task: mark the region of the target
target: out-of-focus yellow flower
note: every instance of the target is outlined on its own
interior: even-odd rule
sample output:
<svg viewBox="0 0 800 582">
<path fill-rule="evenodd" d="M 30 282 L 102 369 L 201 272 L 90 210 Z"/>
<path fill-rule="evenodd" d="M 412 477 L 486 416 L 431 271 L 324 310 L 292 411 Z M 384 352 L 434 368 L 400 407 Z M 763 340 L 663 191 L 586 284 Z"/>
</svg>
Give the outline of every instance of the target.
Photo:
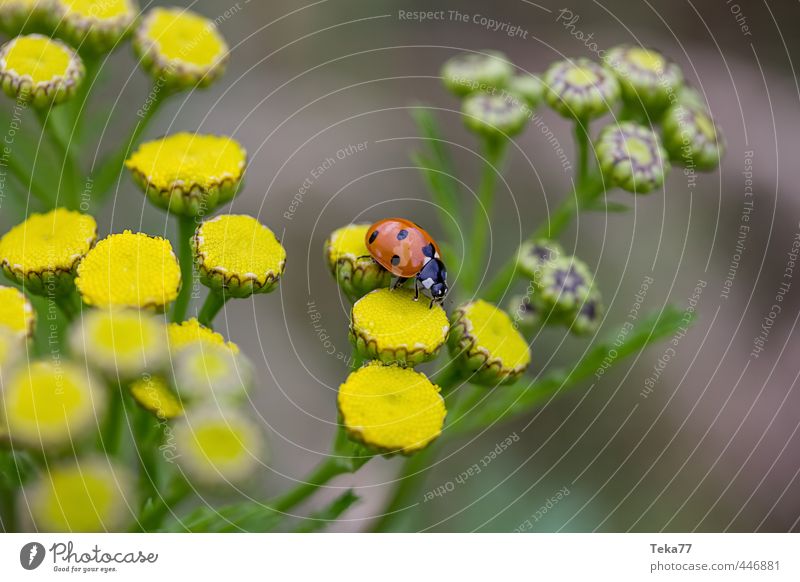
<svg viewBox="0 0 800 582">
<path fill-rule="evenodd" d="M 200 272 L 202 282 L 214 290 L 223 291 L 226 296 L 244 298 L 256 293 L 267 293 L 275 288 L 284 270 L 286 261 L 286 251 L 271 230 L 258 222 L 255 218 L 245 215 L 220 215 L 201 224 L 197 229 L 192 241 L 196 263 Z"/>
<path fill-rule="evenodd" d="M 338 403 L 345 428 L 349 436 L 383 453 L 399 453 L 410 454 L 424 448 L 440 435 L 446 414 L 446 408 L 438 386 L 432 384 L 426 376 L 409 368 L 372 362 L 351 373 L 339 390 Z"/>
<path fill-rule="evenodd" d="M 132 383 L 130 387 L 131 393 L 138 404 L 155 415 L 158 419 L 165 420 L 180 417 L 183 413 L 183 407 L 179 398 L 173 392 L 165 378 L 154 375 L 147 375 Z"/>
<path fill-rule="evenodd" d="M 238 354 L 239 348 L 235 343 L 228 341 L 220 334 L 200 324 L 195 317 L 180 323 L 172 323 L 168 325 L 168 337 L 170 350 L 172 354 L 177 354 L 185 348 L 198 342 L 203 343 L 211 343 L 226 346 L 234 352 Z"/>
<path fill-rule="evenodd" d="M 132 31 L 132 27 L 139 13 L 139 8 L 135 0 L 54 0 L 53 20 L 57 28 L 57 33 L 66 37 L 69 42 L 80 49 L 99 53 L 111 50 Z"/>
<path fill-rule="evenodd" d="M 18 366 L 24 361 L 25 354 L 24 349 L 24 340 L 18 333 L 12 332 L 8 327 L 0 326 L 0 387 L 14 370 Z M 4 419 L 0 418 L 0 440 L 2 440 L 4 431 L 3 426 Z"/>
<path fill-rule="evenodd" d="M 47 18 L 52 8 L 52 0 L 0 0 L 0 30 L 5 32 L 10 36 L 14 36 L 25 30 L 37 27 L 43 23 Z"/>
<path fill-rule="evenodd" d="M 154 8 L 145 16 L 134 37 L 134 47 L 143 67 L 156 79 L 162 79 L 171 89 L 180 90 L 198 86 L 203 87 L 208 86 L 224 73 L 228 52 L 228 46 L 212 21 L 191 11 L 181 8 Z"/>
<path fill-rule="evenodd" d="M 97 419 L 103 415 L 106 405 L 105 393 L 94 379 L 87 376 L 85 370 L 69 362 L 39 361 L 17 370 L 8 381 L 1 392 L 3 413 L 12 444 L 44 447 L 66 445 L 81 438 L 97 426 Z"/>
<path fill-rule="evenodd" d="M 70 344 L 74 352 L 83 356 L 86 361 L 110 377 L 115 378 L 129 379 L 146 371 L 156 370 L 166 363 L 168 355 L 166 326 L 158 317 L 146 312 L 135 310 L 112 308 L 91 310 L 84 314 L 82 321 L 72 327 Z"/>
<path fill-rule="evenodd" d="M 392 274 L 371 258 L 365 242 L 367 231 L 371 224 L 349 224 L 334 231 L 326 241 L 324 246 L 324 250 L 327 263 L 338 284 L 344 293 L 353 301 L 358 299 L 370 291 L 382 287 L 388 287 L 391 282 Z"/>
<path fill-rule="evenodd" d="M 97 238 L 97 226 L 93 217 L 73 211 L 59 208 L 44 214 L 31 214 L 29 218 L 22 223 L 14 227 L 0 239 L 0 264 L 6 276 L 20 284 L 28 291 L 38 294 L 61 294 L 72 290 L 75 271 L 78 264 L 89 251 Z"/>
<path fill-rule="evenodd" d="M 246 357 L 222 344 L 210 342 L 195 342 L 179 352 L 174 365 L 176 389 L 181 398 L 195 402 L 211 401 L 237 403 L 245 398 L 252 381 L 252 367 Z"/>
<path fill-rule="evenodd" d="M 459 363 L 471 382 L 493 386 L 498 384 L 514 382 L 527 368 L 531 359 L 529 347 L 526 341 L 516 328 L 506 312 L 487 302 L 479 299 L 459 307 L 451 317 L 452 325 L 449 343 L 452 357 L 459 359 Z"/>
<path fill-rule="evenodd" d="M 247 154 L 243 147 L 234 139 L 224 136 L 203 135 L 183 132 L 145 143 L 131 155 L 126 164 L 135 180 L 153 203 L 175 214 L 194 216 L 210 214 L 216 207 L 233 199 L 239 191 L 247 163 Z"/>
<path fill-rule="evenodd" d="M 74 460 L 51 467 L 49 471 L 24 488 L 24 502 L 19 503 L 24 521 L 32 521 L 32 526 L 38 531 L 63 532 L 87 532 L 120 531 L 131 521 L 138 502 L 132 496 L 134 480 L 126 469 L 105 458 L 90 457 Z"/>
<path fill-rule="evenodd" d="M 0 327 L 3 327 L 12 332 L 23 337 L 29 337 L 33 334 L 35 323 L 35 313 L 30 303 L 23 293 L 13 287 L 0 286 Z"/>
<path fill-rule="evenodd" d="M 436 303 L 430 309 L 427 301 L 414 301 L 414 292 L 404 289 L 378 289 L 366 295 L 353 305 L 350 329 L 350 338 L 361 356 L 367 359 L 378 359 L 386 363 L 397 362 L 408 365 L 414 365 L 434 358 L 445 341 L 449 330 L 449 324 L 445 311 Z"/>
<path fill-rule="evenodd" d="M 0 84 L 4 92 L 12 98 L 31 102 L 34 107 L 43 108 L 58 104 L 71 97 L 82 81 L 85 74 L 84 66 L 79 56 L 69 47 L 60 41 L 36 33 L 12 39 L 0 48 Z"/>
<path fill-rule="evenodd" d="M 209 485 L 239 482 L 250 476 L 262 461 L 264 450 L 264 440 L 258 426 L 252 420 L 236 410 L 224 409 L 209 406 L 188 410 L 185 417 L 176 424 L 173 434 L 179 456 L 178 461 L 191 480 L 202 484 Z"/>
<path fill-rule="evenodd" d="M 76 285 L 85 304 L 104 308 L 110 306 L 162 309 L 176 298 L 181 284 L 180 268 L 169 241 L 160 237 L 152 237 L 142 233 L 135 233 L 127 230 L 120 234 L 113 234 L 102 240 L 88 253 L 77 269 Z"/>
</svg>

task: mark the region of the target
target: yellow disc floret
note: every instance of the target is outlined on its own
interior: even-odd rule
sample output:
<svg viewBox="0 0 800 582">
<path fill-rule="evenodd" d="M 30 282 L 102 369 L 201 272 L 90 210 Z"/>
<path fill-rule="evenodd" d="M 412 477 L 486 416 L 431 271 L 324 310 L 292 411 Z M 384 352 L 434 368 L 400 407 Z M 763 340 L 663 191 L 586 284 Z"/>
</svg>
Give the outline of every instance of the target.
<svg viewBox="0 0 800 582">
<path fill-rule="evenodd" d="M 513 381 L 526 370 L 530 362 L 530 351 L 527 342 L 519 332 L 506 312 L 483 300 L 476 300 L 465 305 L 456 310 L 452 318 L 452 330 L 450 338 L 450 346 L 453 357 L 461 358 L 462 364 L 471 381 L 491 385 Z"/>
<path fill-rule="evenodd" d="M 371 258 L 365 242 L 366 234 L 371 224 L 350 224 L 334 231 L 326 241 L 324 247 L 325 257 L 332 274 L 336 277 L 337 282 L 344 293 L 352 300 L 356 300 L 371 291 L 380 287 L 387 287 L 391 281 L 391 273 Z"/>
<path fill-rule="evenodd" d="M 211 83 L 223 73 L 228 54 L 228 47 L 213 21 L 191 11 L 180 8 L 155 8 L 148 13 L 135 35 L 134 46 L 145 68 L 155 77 L 163 79 L 167 84 L 178 89 L 188 88 L 196 85 L 205 86 Z"/>
<path fill-rule="evenodd" d="M 173 434 L 179 455 L 178 461 L 191 479 L 204 484 L 214 484 L 241 481 L 251 475 L 259 465 L 264 451 L 263 440 L 259 428 L 253 421 L 236 410 L 220 409 L 216 407 L 205 407 L 187 411 L 185 418 L 176 426 Z"/>
<path fill-rule="evenodd" d="M 171 323 L 168 327 L 168 335 L 169 347 L 172 354 L 176 354 L 185 348 L 195 344 L 205 342 L 227 346 L 235 353 L 239 352 L 238 346 L 232 342 L 226 342 L 224 337 L 220 334 L 200 324 L 195 317 L 180 323 Z"/>
<path fill-rule="evenodd" d="M 446 313 L 438 304 L 429 308 L 428 301 L 415 301 L 413 292 L 403 289 L 391 290 L 386 288 L 374 290 L 355 303 L 352 310 L 350 333 L 351 340 L 364 358 L 379 359 L 385 362 L 398 362 L 411 365 L 429 360 L 435 356 L 447 337 L 449 325 Z"/>
<path fill-rule="evenodd" d="M 128 379 L 143 372 L 158 369 L 165 363 L 168 355 L 167 349 L 166 326 L 158 317 L 143 311 L 112 308 L 92 310 L 85 314 L 81 322 L 73 326 L 71 344 L 73 351 L 83 356 L 87 362 L 94 366 L 110 377 Z"/>
<path fill-rule="evenodd" d="M 0 48 L 0 82 L 4 91 L 13 98 L 19 98 L 32 101 L 35 107 L 45 107 L 59 103 L 72 95 L 84 77 L 84 67 L 80 59 L 72 49 L 60 41 L 38 34 L 15 37 Z"/>
<path fill-rule="evenodd" d="M 444 401 L 437 386 L 431 383 L 425 375 L 408 368 L 373 362 L 350 374 L 339 390 L 338 403 L 345 429 L 351 437 L 384 453 L 402 453 L 409 454 L 424 448 L 441 434 L 446 412 Z"/>
<path fill-rule="evenodd" d="M 89 252 L 97 237 L 97 227 L 94 217 L 60 208 L 44 214 L 33 214 L 24 222 L 14 227 L 0 239 L 0 264 L 8 277 L 18 282 L 31 292 L 40 294 L 70 290 L 77 263 Z"/>
<path fill-rule="evenodd" d="M 219 205 L 229 201 L 236 195 L 244 175 L 247 159 L 246 152 L 240 144 L 230 137 L 194 134 L 183 132 L 142 144 L 126 163 L 136 181 L 154 203 L 177 214 L 190 215 L 206 214 Z"/>
<path fill-rule="evenodd" d="M 221 215 L 205 222 L 198 228 L 192 242 L 197 263 L 204 283 L 213 289 L 224 290 L 225 294 L 235 297 L 246 297 L 254 293 L 264 293 L 273 290 L 284 270 L 286 259 L 286 251 L 270 229 L 260 223 L 253 217 L 245 215 Z"/>
<path fill-rule="evenodd" d="M 89 50 L 93 52 L 104 52 L 113 48 L 132 31 L 132 25 L 136 20 L 139 10 L 134 0 L 55 0 L 54 14 L 55 20 L 58 24 L 58 31 L 74 45 L 83 50 Z"/>
<path fill-rule="evenodd" d="M 89 532 L 118 531 L 130 521 L 137 501 L 131 498 L 133 480 L 128 471 L 105 458 L 84 458 L 77 462 L 73 461 L 55 466 L 24 490 L 25 503 L 22 505 L 30 510 L 29 518 L 38 531 L 65 532 Z"/>
<path fill-rule="evenodd" d="M 76 285 L 85 303 L 94 306 L 116 306 L 142 308 L 148 307 L 163 308 L 177 297 L 181 282 L 180 268 L 169 241 L 160 237 L 151 237 L 145 234 L 125 231 L 121 234 L 113 234 L 102 240 L 87 255 L 78 267 Z"/>
<path fill-rule="evenodd" d="M 4 387 L 2 394 L 2 406 L 7 429 L 13 442 L 33 446 L 66 445 L 81 437 L 97 425 L 97 418 L 101 416 L 105 408 L 105 396 L 95 382 L 78 366 L 64 362 L 39 361 L 17 371 Z"/>
<path fill-rule="evenodd" d="M 0 327 L 3 327 L 15 334 L 25 337 L 29 337 L 33 333 L 35 321 L 35 313 L 30 303 L 23 293 L 13 287 L 0 286 Z"/>
<path fill-rule="evenodd" d="M 155 415 L 160 420 L 165 420 L 175 418 L 183 414 L 183 407 L 180 400 L 163 377 L 146 375 L 132 383 L 130 387 L 131 393 L 138 404 Z"/>
</svg>

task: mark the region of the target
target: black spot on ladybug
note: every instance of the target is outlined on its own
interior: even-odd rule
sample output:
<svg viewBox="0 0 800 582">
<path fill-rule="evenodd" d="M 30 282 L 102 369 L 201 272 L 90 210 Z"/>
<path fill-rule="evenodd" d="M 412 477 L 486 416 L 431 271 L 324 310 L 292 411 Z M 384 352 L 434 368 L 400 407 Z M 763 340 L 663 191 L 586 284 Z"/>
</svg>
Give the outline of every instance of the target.
<svg viewBox="0 0 800 582">
<path fill-rule="evenodd" d="M 391 260 L 391 264 L 394 266 L 397 266 L 400 262 L 400 257 L 397 255 L 393 255 Z"/>
<path fill-rule="evenodd" d="M 429 244 L 423 247 L 422 250 L 423 253 L 426 257 L 433 258 L 435 254 L 435 249 L 432 243 L 429 243 Z"/>
<path fill-rule="evenodd" d="M 378 230 L 375 230 L 370 236 L 368 243 L 371 244 L 375 241 L 379 233 Z"/>
<path fill-rule="evenodd" d="M 408 235 L 408 231 L 405 229 L 403 229 L 398 232 L 396 236 L 397 240 L 404 240 Z"/>
</svg>

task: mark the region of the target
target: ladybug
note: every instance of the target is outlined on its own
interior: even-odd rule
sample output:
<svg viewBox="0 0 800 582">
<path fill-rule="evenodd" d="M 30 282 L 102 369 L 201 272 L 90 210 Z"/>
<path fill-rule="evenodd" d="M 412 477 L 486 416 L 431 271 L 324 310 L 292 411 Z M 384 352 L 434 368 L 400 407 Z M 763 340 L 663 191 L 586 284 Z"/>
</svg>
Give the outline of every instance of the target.
<svg viewBox="0 0 800 582">
<path fill-rule="evenodd" d="M 431 293 L 431 308 L 435 302 L 441 304 L 448 291 L 445 265 L 441 259 L 438 245 L 426 231 L 411 221 L 400 218 L 387 218 L 376 222 L 368 229 L 365 239 L 366 246 L 375 261 L 398 278 L 393 287 L 397 288 L 411 278 L 415 276 L 415 301 L 419 296 L 419 288 L 420 284 Z"/>
</svg>

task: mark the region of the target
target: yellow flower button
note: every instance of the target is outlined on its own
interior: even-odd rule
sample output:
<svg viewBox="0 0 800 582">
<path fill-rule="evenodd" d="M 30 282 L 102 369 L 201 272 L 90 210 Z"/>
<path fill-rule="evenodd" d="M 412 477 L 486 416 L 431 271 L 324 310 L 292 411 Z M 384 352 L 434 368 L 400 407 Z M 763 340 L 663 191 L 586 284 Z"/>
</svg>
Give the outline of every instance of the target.
<svg viewBox="0 0 800 582">
<path fill-rule="evenodd" d="M 4 327 L 8 330 L 17 335 L 24 337 L 29 337 L 33 334 L 35 323 L 35 313 L 30 303 L 23 293 L 13 287 L 0 286 L 0 327 Z"/>
<path fill-rule="evenodd" d="M 96 53 L 106 52 L 116 47 L 131 31 L 140 9 L 134 0 L 54 0 L 53 18 L 58 24 L 57 33 L 64 36 L 69 42 L 83 50 L 89 50 Z"/>
<path fill-rule="evenodd" d="M 227 346 L 235 353 L 239 353 L 239 348 L 235 343 L 228 341 L 220 334 L 200 324 L 196 318 L 191 319 L 178 323 L 171 323 L 168 327 L 168 337 L 170 350 L 172 354 L 176 355 L 184 349 L 197 343 L 209 343 Z"/>
<path fill-rule="evenodd" d="M 130 387 L 131 394 L 140 406 L 152 413 L 160 420 L 166 420 L 178 417 L 183 414 L 183 407 L 179 398 L 172 390 L 164 377 L 147 375 L 132 383 Z"/>
<path fill-rule="evenodd" d="M 444 401 L 439 392 L 439 387 L 431 383 L 425 375 L 409 368 L 372 362 L 350 374 L 339 390 L 338 403 L 345 429 L 350 437 L 385 454 L 398 453 L 411 454 L 426 447 L 441 434 L 446 412 Z"/>
<path fill-rule="evenodd" d="M 392 274 L 371 258 L 365 242 L 367 231 L 371 224 L 349 224 L 334 231 L 326 241 L 324 247 L 325 258 L 330 269 L 341 289 L 353 302 L 372 290 L 382 287 L 388 287 L 391 282 Z"/>
</svg>

